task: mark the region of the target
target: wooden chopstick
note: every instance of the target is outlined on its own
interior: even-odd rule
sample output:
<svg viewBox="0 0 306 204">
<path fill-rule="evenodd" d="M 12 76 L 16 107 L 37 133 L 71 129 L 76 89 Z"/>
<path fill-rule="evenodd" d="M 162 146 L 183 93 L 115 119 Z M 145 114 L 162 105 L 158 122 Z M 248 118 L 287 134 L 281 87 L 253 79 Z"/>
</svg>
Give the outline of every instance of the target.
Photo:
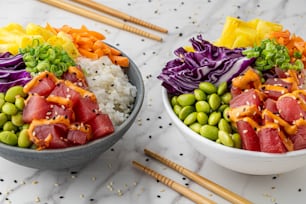
<svg viewBox="0 0 306 204">
<path fill-rule="evenodd" d="M 161 41 L 162 41 L 162 37 L 147 32 L 126 24 L 106 17 L 98 14 L 89 10 L 87 10 L 79 6 L 77 6 L 61 0 L 38 0 L 40 1 L 51 5 L 62 9 L 82 16 L 95 20 L 99 22 L 104 23 L 117 28 L 143 36 L 154 40 Z"/>
<path fill-rule="evenodd" d="M 159 161 L 169 167 L 173 169 L 192 180 L 200 185 L 225 199 L 233 203 L 238 204 L 252 204 L 252 202 L 229 190 L 217 184 L 186 168 L 178 164 L 173 162 L 168 159 L 161 156 L 147 149 L 144 149 L 144 153 L 149 156 Z"/>
<path fill-rule="evenodd" d="M 139 25 L 164 33 L 166 33 L 169 31 L 166 29 L 161 27 L 142 20 L 140 19 L 127 14 L 120 11 L 112 8 L 103 4 L 95 2 L 91 0 L 71 0 L 73 1 L 84 5 L 92 8 L 96 10 L 101 11 L 108 14 L 124 20 L 127 21 L 132 22 Z"/>
<path fill-rule="evenodd" d="M 215 204 L 217 203 L 195 192 L 176 182 L 165 176 L 164 176 L 157 172 L 135 161 L 132 161 L 133 165 L 137 167 L 139 169 L 150 175 L 171 188 L 183 195 L 196 203 L 203 204 Z"/>
</svg>

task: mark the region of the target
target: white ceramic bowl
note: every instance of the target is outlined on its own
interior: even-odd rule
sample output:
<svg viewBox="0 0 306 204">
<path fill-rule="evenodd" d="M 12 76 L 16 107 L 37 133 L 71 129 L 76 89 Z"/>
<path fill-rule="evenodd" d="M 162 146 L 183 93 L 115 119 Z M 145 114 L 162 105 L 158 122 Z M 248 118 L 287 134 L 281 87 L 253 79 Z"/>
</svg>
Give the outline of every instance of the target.
<svg viewBox="0 0 306 204">
<path fill-rule="evenodd" d="M 162 87 L 162 98 L 166 111 L 178 129 L 179 129 L 186 141 L 198 151 L 204 155 L 209 159 L 222 166 L 237 172 L 248 174 L 257 175 L 267 175 L 283 173 L 291 171 L 297 169 L 301 167 L 306 166 L 306 149 L 286 153 L 282 154 L 276 154 L 250 151 L 228 147 L 217 143 L 205 138 L 198 134 L 193 131 L 182 122 L 175 114 L 172 109 L 166 89 Z"/>
</svg>

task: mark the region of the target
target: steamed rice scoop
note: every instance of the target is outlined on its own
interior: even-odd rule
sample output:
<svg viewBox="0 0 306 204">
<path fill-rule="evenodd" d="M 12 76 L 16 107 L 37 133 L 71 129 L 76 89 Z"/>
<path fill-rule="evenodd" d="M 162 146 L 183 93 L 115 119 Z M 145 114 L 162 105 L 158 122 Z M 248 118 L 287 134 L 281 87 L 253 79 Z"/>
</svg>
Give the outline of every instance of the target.
<svg viewBox="0 0 306 204">
<path fill-rule="evenodd" d="M 137 91 L 136 87 L 130 83 L 128 77 L 124 72 L 121 67 L 112 63 L 108 57 L 104 56 L 96 60 L 92 60 L 88 58 L 80 57 L 76 60 L 77 64 L 80 65 L 85 74 L 86 79 L 90 90 L 96 95 L 99 105 L 101 112 L 108 114 L 113 123 L 114 126 L 118 126 L 125 121 L 131 111 L 132 110 Z"/>
</svg>

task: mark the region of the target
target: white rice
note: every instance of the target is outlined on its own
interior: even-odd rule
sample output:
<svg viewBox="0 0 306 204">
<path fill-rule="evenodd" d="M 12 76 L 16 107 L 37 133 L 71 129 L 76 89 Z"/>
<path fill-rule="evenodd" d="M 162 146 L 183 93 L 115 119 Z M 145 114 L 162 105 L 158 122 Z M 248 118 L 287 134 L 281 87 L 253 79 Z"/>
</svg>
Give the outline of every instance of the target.
<svg viewBox="0 0 306 204">
<path fill-rule="evenodd" d="M 90 91 L 91 91 L 96 95 L 99 105 L 100 109 L 103 113 L 107 113 L 115 126 L 120 125 L 129 115 L 133 106 L 137 91 L 135 86 L 130 83 L 127 75 L 123 71 L 121 67 L 117 65 L 114 65 L 108 57 L 104 56 L 96 60 L 92 60 L 87 58 L 81 57 L 77 58 L 77 62 L 85 72 L 86 79 L 88 83 Z"/>
</svg>

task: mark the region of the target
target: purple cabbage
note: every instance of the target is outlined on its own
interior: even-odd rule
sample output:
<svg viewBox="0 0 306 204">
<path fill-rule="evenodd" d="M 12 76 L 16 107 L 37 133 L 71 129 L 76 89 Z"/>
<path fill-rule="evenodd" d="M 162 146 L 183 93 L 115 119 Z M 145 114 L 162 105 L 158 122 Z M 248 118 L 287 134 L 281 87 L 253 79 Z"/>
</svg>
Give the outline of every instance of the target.
<svg viewBox="0 0 306 204">
<path fill-rule="evenodd" d="M 21 54 L 13 55 L 8 52 L 4 52 L 6 53 L 0 53 L 0 92 L 6 92 L 10 87 L 18 85 L 24 86 L 27 83 L 32 79 L 31 75 L 25 70 L 26 66 L 25 65 Z"/>
<path fill-rule="evenodd" d="M 166 65 L 162 70 L 161 74 L 156 78 L 162 80 L 162 86 L 166 87 L 168 94 L 177 95 L 184 93 L 190 93 L 196 88 L 198 88 L 199 83 L 203 81 L 208 81 L 216 85 L 226 80 L 230 85 L 232 79 L 240 74 L 250 65 L 254 62 L 254 58 L 249 59 L 242 54 L 243 48 L 230 49 L 223 47 L 216 47 L 209 42 L 203 39 L 200 34 L 197 39 L 193 38 L 190 41 L 195 52 L 187 52 L 182 46 L 173 52 L 178 57 L 166 63 Z"/>
</svg>

